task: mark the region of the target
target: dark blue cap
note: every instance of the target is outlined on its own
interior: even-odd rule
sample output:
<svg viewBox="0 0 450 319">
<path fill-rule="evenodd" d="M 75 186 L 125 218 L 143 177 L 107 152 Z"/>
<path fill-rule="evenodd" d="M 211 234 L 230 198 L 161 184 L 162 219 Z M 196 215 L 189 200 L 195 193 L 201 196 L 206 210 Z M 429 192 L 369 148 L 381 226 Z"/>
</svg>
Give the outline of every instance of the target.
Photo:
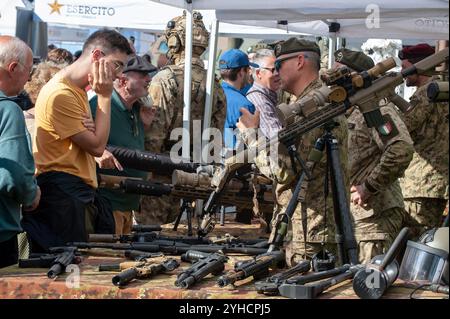
<svg viewBox="0 0 450 319">
<path fill-rule="evenodd" d="M 219 69 L 231 69 L 245 67 L 250 66 L 256 68 L 260 67 L 259 66 L 259 65 L 249 62 L 248 56 L 243 51 L 236 49 L 231 49 L 229 50 L 224 52 L 221 56 L 219 60 Z"/>
</svg>

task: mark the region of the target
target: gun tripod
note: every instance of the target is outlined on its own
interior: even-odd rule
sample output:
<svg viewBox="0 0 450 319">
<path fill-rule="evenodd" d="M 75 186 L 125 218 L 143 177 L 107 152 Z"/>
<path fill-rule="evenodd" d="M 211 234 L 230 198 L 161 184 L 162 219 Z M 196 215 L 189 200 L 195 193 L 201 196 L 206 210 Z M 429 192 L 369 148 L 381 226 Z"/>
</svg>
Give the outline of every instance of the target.
<svg viewBox="0 0 450 319">
<path fill-rule="evenodd" d="M 325 132 L 316 142 L 308 158 L 308 168 L 296 151 L 295 146 L 291 145 L 288 149 L 291 159 L 300 164 L 302 171 L 286 210 L 277 223 L 275 236 L 269 248 L 269 252 L 280 247 L 287 232 L 287 226 L 293 215 L 299 201 L 301 191 L 305 184 L 304 180 L 306 176 L 310 180 L 310 169 L 320 161 L 325 151 L 327 158 L 327 172 L 330 176 L 333 203 L 336 234 L 336 241 L 338 249 L 338 255 L 342 264 L 350 263 L 356 265 L 358 261 L 356 241 L 354 235 L 350 213 L 349 204 L 346 195 L 346 190 L 340 164 L 339 149 L 337 140 L 332 133 L 332 129 L 339 125 L 335 122 L 331 122 L 324 125 Z M 306 216 L 302 216 L 302 221 L 305 240 L 306 242 Z M 326 194 L 328 190 L 328 179 L 325 180 Z"/>
</svg>

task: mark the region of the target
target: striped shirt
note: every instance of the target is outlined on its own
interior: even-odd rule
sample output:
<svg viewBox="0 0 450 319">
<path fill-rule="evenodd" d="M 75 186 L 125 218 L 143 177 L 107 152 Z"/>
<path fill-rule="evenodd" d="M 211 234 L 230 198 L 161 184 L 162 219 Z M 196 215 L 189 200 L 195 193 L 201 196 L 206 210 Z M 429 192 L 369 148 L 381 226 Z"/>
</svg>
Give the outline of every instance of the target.
<svg viewBox="0 0 450 319">
<path fill-rule="evenodd" d="M 277 93 L 254 82 L 253 86 L 251 87 L 246 96 L 249 101 L 255 106 L 256 110 L 260 110 L 260 130 L 267 138 L 271 138 L 275 136 L 282 127 L 282 125 L 276 113 L 276 108 L 278 101 Z"/>
</svg>

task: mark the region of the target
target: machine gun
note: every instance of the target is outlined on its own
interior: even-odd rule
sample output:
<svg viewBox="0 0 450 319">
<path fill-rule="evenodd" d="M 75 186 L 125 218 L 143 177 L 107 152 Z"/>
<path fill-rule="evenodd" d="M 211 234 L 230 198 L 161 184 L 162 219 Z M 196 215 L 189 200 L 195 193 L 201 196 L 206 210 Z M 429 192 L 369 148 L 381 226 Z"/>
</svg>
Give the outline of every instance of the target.
<svg viewBox="0 0 450 319">
<path fill-rule="evenodd" d="M 230 271 L 226 274 L 222 276 L 218 279 L 217 284 L 222 287 L 233 284 L 237 281 L 242 280 L 251 276 L 256 280 L 266 277 L 269 273 L 269 268 L 283 267 L 285 262 L 285 254 L 281 251 L 273 251 L 271 252 L 262 254 L 257 256 L 253 259 L 236 263 L 234 269 Z"/>
<path fill-rule="evenodd" d="M 201 187 L 196 187 L 183 185 L 173 185 L 123 177 L 104 175 L 100 175 L 100 187 L 106 187 L 123 190 L 126 193 L 131 193 L 158 197 L 170 194 L 177 198 L 193 200 L 198 199 L 207 199 L 211 191 L 211 188 Z M 220 203 L 226 205 L 231 205 L 246 208 L 251 208 L 253 204 L 249 199 L 253 197 L 253 192 L 244 189 L 236 190 L 227 190 L 221 195 Z M 261 206 L 271 210 L 273 209 L 273 201 L 270 194 L 267 191 L 260 195 L 260 202 Z"/>
<path fill-rule="evenodd" d="M 212 189 L 201 175 L 194 173 L 189 174 L 174 170 L 172 178 L 173 185 L 131 178 L 105 175 L 100 175 L 100 181 L 99 186 L 122 190 L 123 192 L 158 197 L 170 194 L 176 198 L 187 200 L 191 200 L 200 199 L 204 200 L 208 199 Z M 254 203 L 250 200 L 253 196 L 254 192 L 244 183 L 234 180 L 221 194 L 217 204 L 235 206 L 241 209 L 252 209 Z M 271 186 L 262 183 L 264 179 L 260 178 L 261 184 L 258 184 L 257 191 L 257 198 L 261 212 L 266 213 L 272 212 L 274 204 L 270 190 Z M 208 214 L 209 220 L 203 222 L 199 234 L 202 237 L 211 231 L 214 226 L 212 219 L 212 214 Z"/>
<path fill-rule="evenodd" d="M 251 255 L 257 255 L 266 252 L 267 248 L 261 248 L 258 244 L 252 245 L 235 244 L 213 245 L 215 244 L 207 245 L 191 245 L 174 241 L 155 240 L 155 241 L 148 243 L 137 242 L 133 243 L 95 243 L 77 242 L 69 243 L 69 245 L 82 249 L 87 249 L 98 248 L 118 250 L 134 250 L 153 253 L 160 252 L 171 255 L 179 255 L 185 253 L 190 250 L 195 250 L 203 252 L 213 253 L 219 251 L 219 250 L 225 253 L 231 253 Z"/>
<path fill-rule="evenodd" d="M 130 149 L 109 145 L 107 145 L 106 149 L 113 154 L 123 167 L 156 173 L 159 175 L 170 175 L 176 169 L 189 172 L 195 172 L 199 164 L 195 163 L 179 162 L 181 163 L 174 163 L 171 159 L 169 155 L 153 153 L 144 151 Z"/>
<path fill-rule="evenodd" d="M 394 58 L 390 58 L 377 64 L 373 68 L 360 73 L 352 72 L 345 67 L 327 73 L 322 79 L 326 84 L 320 88 L 311 92 L 306 96 L 291 104 L 282 104 L 278 106 L 280 119 L 284 122 L 285 126 L 275 137 L 268 140 L 258 141 L 255 150 L 266 150 L 271 145 L 276 145 L 280 142 L 285 145 L 290 154 L 296 154 L 295 144 L 299 141 L 302 135 L 329 122 L 334 118 L 345 113 L 351 106 L 357 106 L 362 113 L 369 128 L 374 127 L 378 128 L 385 124 L 379 108 L 379 101 L 383 98 L 388 98 L 404 111 L 409 110 L 409 105 L 393 93 L 396 86 L 400 85 L 406 77 L 415 74 L 421 74 L 435 67 L 448 59 L 449 49 L 446 48 L 397 73 L 385 73 L 396 66 Z M 204 208 L 204 215 L 210 214 L 215 207 L 214 203 L 221 195 L 230 179 L 238 169 L 248 164 L 248 150 L 245 150 L 226 160 L 225 168 L 221 171 L 219 179 Z"/>
<path fill-rule="evenodd" d="M 140 279 L 149 278 L 157 274 L 170 272 L 179 267 L 179 262 L 172 258 L 165 258 L 155 257 L 158 259 L 147 258 L 149 259 L 142 259 L 139 261 L 128 262 L 124 262 L 116 264 L 100 265 L 99 267 L 99 271 L 120 271 L 120 273 L 116 275 L 112 278 L 112 282 L 115 286 L 122 287 L 126 285 L 134 279 Z"/>
<path fill-rule="evenodd" d="M 196 260 L 193 265 L 186 270 L 179 274 L 175 282 L 175 286 L 187 289 L 208 275 L 211 274 L 215 276 L 221 274 L 225 268 L 224 264 L 228 261 L 228 257 L 219 252 L 213 253 L 206 256 L 203 253 L 194 251 L 187 251 L 183 259 L 187 261 L 188 255 L 190 259 L 194 254 Z"/>
<path fill-rule="evenodd" d="M 79 264 L 81 261 L 81 257 L 77 253 L 77 247 L 53 247 L 49 249 L 49 254 L 31 254 L 29 259 L 19 259 L 18 264 L 19 268 L 49 268 L 47 274 L 48 278 L 53 279 L 65 271 L 66 267 L 70 264 Z"/>
</svg>

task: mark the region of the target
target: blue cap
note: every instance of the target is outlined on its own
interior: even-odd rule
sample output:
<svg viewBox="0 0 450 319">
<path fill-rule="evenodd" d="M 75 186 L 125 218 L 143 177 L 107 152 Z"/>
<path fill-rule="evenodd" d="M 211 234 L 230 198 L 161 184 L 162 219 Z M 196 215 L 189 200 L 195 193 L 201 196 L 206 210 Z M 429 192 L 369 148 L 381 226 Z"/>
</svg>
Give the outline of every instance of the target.
<svg viewBox="0 0 450 319">
<path fill-rule="evenodd" d="M 219 60 L 219 69 L 231 69 L 245 67 L 250 66 L 256 68 L 260 67 L 259 66 L 259 65 L 249 62 L 248 56 L 243 51 L 236 49 L 231 49 L 229 50 L 224 52 L 221 56 Z"/>
</svg>

